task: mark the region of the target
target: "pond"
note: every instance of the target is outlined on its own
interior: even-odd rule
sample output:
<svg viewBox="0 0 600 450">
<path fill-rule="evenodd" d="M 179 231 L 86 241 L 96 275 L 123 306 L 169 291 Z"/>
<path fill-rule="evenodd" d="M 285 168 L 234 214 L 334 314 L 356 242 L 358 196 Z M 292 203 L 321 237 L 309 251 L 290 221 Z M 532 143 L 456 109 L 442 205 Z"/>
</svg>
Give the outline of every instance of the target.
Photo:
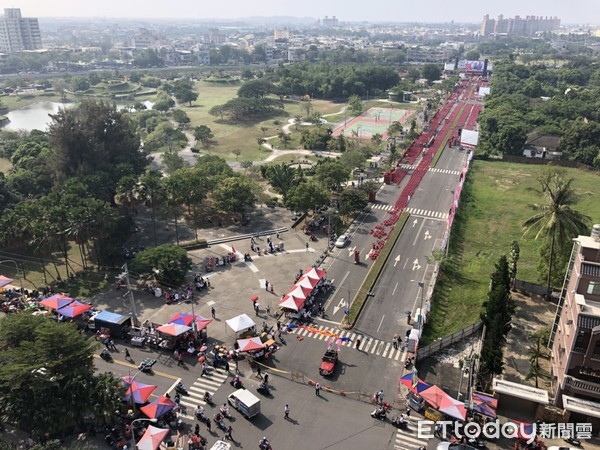
<svg viewBox="0 0 600 450">
<path fill-rule="evenodd" d="M 36 129 L 46 131 L 50 120 L 49 114 L 56 114 L 62 108 L 70 108 L 76 106 L 77 103 L 64 103 L 44 101 L 35 103 L 19 109 L 9 111 L 6 115 L 10 121 L 2 128 L 8 130 L 16 130 L 23 129 L 29 131 Z M 142 102 L 149 109 L 153 107 L 153 102 L 149 101 Z M 123 104 L 117 104 L 117 109 L 128 108 Z"/>
</svg>

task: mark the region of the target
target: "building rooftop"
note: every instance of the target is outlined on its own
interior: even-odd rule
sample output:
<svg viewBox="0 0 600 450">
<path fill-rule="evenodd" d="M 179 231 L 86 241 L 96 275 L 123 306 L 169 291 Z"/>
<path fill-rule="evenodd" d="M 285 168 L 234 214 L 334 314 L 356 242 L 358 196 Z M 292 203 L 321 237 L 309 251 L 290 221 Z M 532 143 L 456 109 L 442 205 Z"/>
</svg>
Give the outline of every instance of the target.
<svg viewBox="0 0 600 450">
<path fill-rule="evenodd" d="M 582 247 L 586 248 L 590 248 L 598 250 L 600 250 L 600 241 L 597 240 L 590 236 L 581 235 L 576 238 L 574 238 L 574 241 L 578 242 Z"/>
<path fill-rule="evenodd" d="M 598 418 L 600 418 L 600 403 L 568 396 L 563 394 L 562 399 L 564 408 L 568 411 L 574 412 Z"/>
<path fill-rule="evenodd" d="M 530 386 L 501 379 L 494 378 L 493 383 L 493 391 L 497 393 L 508 395 L 514 397 L 523 399 L 546 405 L 549 404 L 548 392 L 543 389 L 535 388 Z"/>
</svg>

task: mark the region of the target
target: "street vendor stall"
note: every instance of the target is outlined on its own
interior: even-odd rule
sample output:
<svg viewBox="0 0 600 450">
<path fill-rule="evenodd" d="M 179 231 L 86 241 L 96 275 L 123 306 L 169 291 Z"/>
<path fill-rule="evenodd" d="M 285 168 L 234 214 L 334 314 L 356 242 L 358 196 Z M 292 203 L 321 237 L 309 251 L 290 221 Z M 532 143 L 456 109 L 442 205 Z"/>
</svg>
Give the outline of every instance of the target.
<svg viewBox="0 0 600 450">
<path fill-rule="evenodd" d="M 256 325 L 254 321 L 246 314 L 242 314 L 237 316 L 230 319 L 226 320 L 226 324 L 236 333 L 241 333 L 247 331 L 254 331 Z"/>
</svg>

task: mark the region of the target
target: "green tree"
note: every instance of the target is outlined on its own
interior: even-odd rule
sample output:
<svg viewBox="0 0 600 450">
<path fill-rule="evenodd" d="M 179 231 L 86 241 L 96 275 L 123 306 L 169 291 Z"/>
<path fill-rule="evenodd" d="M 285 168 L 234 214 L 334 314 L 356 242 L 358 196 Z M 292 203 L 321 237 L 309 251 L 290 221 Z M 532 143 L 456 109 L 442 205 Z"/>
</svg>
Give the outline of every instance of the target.
<svg viewBox="0 0 600 450">
<path fill-rule="evenodd" d="M 298 114 L 299 115 L 295 115 L 294 119 L 294 123 L 296 131 L 298 131 L 299 127 L 302 123 L 302 115 Z"/>
<path fill-rule="evenodd" d="M 213 132 L 212 132 L 211 128 L 205 125 L 201 125 L 194 128 L 194 138 L 202 144 L 204 148 L 209 148 L 211 140 L 214 136 Z"/>
<path fill-rule="evenodd" d="M 371 142 L 377 147 L 381 144 L 382 140 L 382 135 L 378 133 L 374 133 L 371 138 Z"/>
<path fill-rule="evenodd" d="M 361 113 L 364 109 L 363 103 L 361 99 L 358 95 L 353 95 L 348 98 L 348 104 L 350 109 L 357 115 Z"/>
<path fill-rule="evenodd" d="M 75 325 L 57 322 L 40 316 L 24 315 L 9 315 L 0 319 L 0 342 L 3 349 L 0 368 L 0 414 L 3 420 L 14 423 L 20 428 L 38 436 L 48 433 L 52 435 L 63 435 L 74 427 L 80 429 L 84 418 L 91 410 L 90 400 L 93 396 L 95 387 L 93 355 L 96 344 L 93 340 L 79 333 Z"/>
<path fill-rule="evenodd" d="M 165 166 L 165 170 L 167 174 L 171 174 L 176 171 L 182 168 L 187 166 L 186 161 L 178 153 L 174 152 L 167 152 L 162 155 L 162 161 Z"/>
<path fill-rule="evenodd" d="M 535 382 L 535 387 L 539 389 L 539 379 L 548 380 L 552 379 L 550 373 L 542 367 L 541 361 L 548 361 L 550 358 L 550 354 L 546 346 L 546 342 L 548 342 L 549 332 L 549 328 L 546 327 L 539 330 L 530 336 L 530 344 L 528 349 L 528 353 L 530 365 L 530 369 L 525 379 L 528 381 L 533 379 Z"/>
<path fill-rule="evenodd" d="M 221 121 L 223 120 L 225 112 L 226 112 L 224 105 L 215 105 L 209 110 L 209 114 L 214 117 L 219 117 Z"/>
<path fill-rule="evenodd" d="M 154 245 L 157 246 L 156 219 L 156 208 L 160 203 L 164 193 L 163 187 L 161 183 L 162 174 L 154 169 L 149 169 L 141 176 L 137 185 L 137 195 L 139 199 L 151 208 L 151 216 L 153 227 L 153 237 Z"/>
<path fill-rule="evenodd" d="M 321 185 L 313 181 L 307 181 L 299 184 L 291 188 L 288 192 L 285 204 L 290 210 L 307 212 L 311 209 L 320 207 L 329 204 L 329 196 L 327 190 Z"/>
<path fill-rule="evenodd" d="M 291 136 L 283 130 L 278 133 L 278 137 L 281 143 L 283 143 L 283 147 L 286 148 L 288 144 L 291 139 Z"/>
<path fill-rule="evenodd" d="M 238 97 L 253 98 L 262 98 L 267 96 L 271 94 L 275 91 L 275 87 L 271 81 L 265 80 L 260 79 L 258 80 L 253 80 L 247 81 L 239 88 L 238 93 Z"/>
<path fill-rule="evenodd" d="M 189 117 L 185 111 L 179 109 L 175 109 L 173 112 L 173 120 L 178 124 L 179 128 L 185 128 L 190 122 L 191 121 Z"/>
<path fill-rule="evenodd" d="M 296 185 L 298 181 L 298 173 L 296 169 L 287 164 L 282 163 L 271 166 L 260 166 L 265 169 L 263 175 L 269 182 L 269 183 L 277 193 L 282 195 L 284 204 L 286 203 L 287 195 L 290 189 Z"/>
<path fill-rule="evenodd" d="M 336 191 L 340 190 L 342 183 L 346 182 L 349 178 L 349 171 L 347 167 L 339 161 L 328 159 L 326 160 L 320 161 L 315 170 L 315 174 L 318 181 L 323 184 L 323 186 L 330 190 Z"/>
<path fill-rule="evenodd" d="M 579 199 L 572 186 L 573 179 L 567 179 L 565 170 L 549 166 L 543 171 L 538 180 L 541 188 L 535 191 L 546 203 L 532 204 L 532 209 L 537 212 L 522 224 L 525 235 L 532 232 L 536 232 L 535 239 L 543 238 L 548 245 L 549 251 L 546 298 L 550 298 L 551 292 L 553 260 L 556 256 L 557 251 L 564 250 L 571 245 L 571 239 L 578 235 L 586 232 L 590 218 L 573 208 Z"/>
<path fill-rule="evenodd" d="M 520 253 L 520 247 L 517 241 L 513 240 L 511 243 L 511 250 L 509 256 L 509 262 L 511 281 L 511 287 L 515 287 L 519 259 Z"/>
<path fill-rule="evenodd" d="M 340 214 L 346 216 L 351 216 L 356 214 L 362 211 L 367 206 L 368 202 L 368 196 L 367 192 L 361 189 L 346 189 L 340 194 L 339 201 L 340 202 L 339 211 Z"/>
<path fill-rule="evenodd" d="M 421 72 L 423 77 L 427 80 L 430 85 L 433 81 L 439 80 L 442 74 L 441 68 L 435 64 L 425 64 L 422 68 Z"/>
<path fill-rule="evenodd" d="M 501 256 L 495 266 L 495 270 L 491 277 L 490 287 L 481 317 L 486 331 L 482 345 L 481 358 L 481 376 L 484 381 L 490 381 L 493 376 L 502 373 L 503 367 L 503 349 L 506 343 L 506 334 L 511 330 L 511 320 L 514 313 L 514 302 L 510 296 L 510 272 L 506 256 Z"/>
<path fill-rule="evenodd" d="M 192 261 L 188 256 L 186 250 L 173 245 L 162 245 L 139 252 L 130 264 L 131 271 L 144 277 L 154 277 L 159 282 L 169 286 L 178 287 L 183 283 L 188 272 L 192 267 Z"/>
<path fill-rule="evenodd" d="M 243 215 L 245 208 L 254 206 L 256 202 L 258 187 L 252 180 L 242 176 L 232 176 L 221 180 L 213 191 L 212 195 L 216 208 L 222 211 L 230 213 Z"/>
<path fill-rule="evenodd" d="M 187 103 L 192 107 L 192 102 L 197 100 L 198 94 L 193 90 L 193 86 L 192 82 L 188 79 L 183 79 L 176 82 L 175 81 L 173 93 L 178 102 L 183 103 Z"/>
</svg>

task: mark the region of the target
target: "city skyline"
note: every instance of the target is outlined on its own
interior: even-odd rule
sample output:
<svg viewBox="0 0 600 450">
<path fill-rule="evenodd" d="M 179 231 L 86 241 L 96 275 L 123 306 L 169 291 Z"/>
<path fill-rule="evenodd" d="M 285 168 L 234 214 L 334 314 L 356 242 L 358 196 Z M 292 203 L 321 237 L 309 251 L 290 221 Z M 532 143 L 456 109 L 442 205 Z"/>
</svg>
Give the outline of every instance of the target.
<svg viewBox="0 0 600 450">
<path fill-rule="evenodd" d="M 493 17 L 502 14 L 506 17 L 531 15 L 538 16 L 557 16 L 563 24 L 575 24 L 598 23 L 600 16 L 600 3 L 596 0 L 575 0 L 571 2 L 553 2 L 553 4 L 539 0 L 530 0 L 525 7 L 522 1 L 512 0 L 489 2 L 482 2 L 478 0 L 463 0 L 460 4 L 439 0 L 429 0 L 426 8 L 413 8 L 411 3 L 388 0 L 376 0 L 368 2 L 368 8 L 360 8 L 361 4 L 354 0 L 331 0 L 325 3 L 317 0 L 305 0 L 291 5 L 269 0 L 256 0 L 252 3 L 245 0 L 230 0 L 226 2 L 195 2 L 188 0 L 177 0 L 166 9 L 164 2 L 157 0 L 131 0 L 127 2 L 119 2 L 115 0 L 105 0 L 101 2 L 82 2 L 74 0 L 59 0 L 41 3 L 36 0 L 17 0 L 3 5 L 3 7 L 21 8 L 24 16 L 31 17 L 129 18 L 158 20 L 163 19 L 195 19 L 199 20 L 222 19 L 235 19 L 260 16 L 282 16 L 322 18 L 326 16 L 337 16 L 341 21 L 398 22 L 440 22 L 479 23 L 485 13 Z"/>
</svg>

